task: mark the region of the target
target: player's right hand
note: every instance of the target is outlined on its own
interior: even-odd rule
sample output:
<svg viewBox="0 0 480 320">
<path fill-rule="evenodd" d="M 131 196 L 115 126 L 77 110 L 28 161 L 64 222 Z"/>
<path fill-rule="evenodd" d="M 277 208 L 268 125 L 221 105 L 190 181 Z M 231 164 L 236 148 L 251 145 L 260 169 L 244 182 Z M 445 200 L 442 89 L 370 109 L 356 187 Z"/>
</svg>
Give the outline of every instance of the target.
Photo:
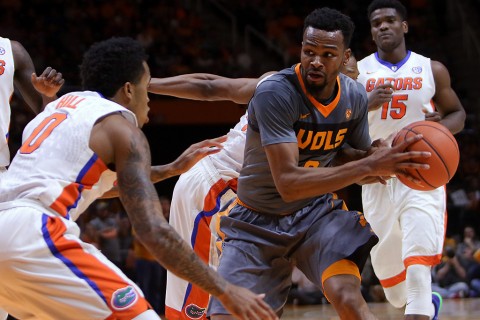
<svg viewBox="0 0 480 320">
<path fill-rule="evenodd" d="M 424 170 L 429 168 L 429 164 L 415 162 L 415 159 L 420 158 L 426 158 L 431 156 L 431 152 L 417 151 L 403 151 L 410 145 L 423 138 L 421 134 L 406 138 L 403 142 L 402 142 L 390 148 L 384 147 L 374 149 L 372 154 L 367 157 L 370 162 L 369 166 L 372 170 L 372 176 L 386 176 L 402 174 L 415 183 L 420 183 L 420 181 L 412 176 L 408 175 L 404 169 L 409 168 Z"/>
<path fill-rule="evenodd" d="M 394 92 L 393 84 L 389 82 L 375 87 L 371 93 L 368 98 L 368 109 L 369 111 L 376 110 L 381 107 L 384 103 L 389 102 L 391 101 L 393 92 Z"/>
<path fill-rule="evenodd" d="M 54 97 L 63 85 L 65 81 L 61 73 L 50 67 L 47 67 L 39 77 L 34 72 L 31 76 L 31 81 L 34 87 L 39 93 L 44 95 L 48 97 Z"/>
<path fill-rule="evenodd" d="M 256 294 L 247 289 L 231 284 L 227 284 L 224 293 L 218 297 L 218 298 L 226 309 L 236 318 L 242 320 L 277 320 L 279 319 L 276 314 L 267 303 L 263 299 L 265 294 Z"/>
</svg>

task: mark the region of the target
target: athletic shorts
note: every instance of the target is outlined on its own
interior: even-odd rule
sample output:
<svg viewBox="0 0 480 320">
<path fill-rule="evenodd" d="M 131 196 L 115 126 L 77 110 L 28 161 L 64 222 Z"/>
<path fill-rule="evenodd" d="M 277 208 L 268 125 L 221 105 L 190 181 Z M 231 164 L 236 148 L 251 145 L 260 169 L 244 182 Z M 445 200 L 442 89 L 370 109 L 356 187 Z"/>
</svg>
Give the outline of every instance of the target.
<svg viewBox="0 0 480 320">
<path fill-rule="evenodd" d="M 406 267 L 413 264 L 433 266 L 439 263 L 441 259 L 446 223 L 446 198 L 445 187 L 441 187 L 432 191 L 417 191 L 406 186 L 397 179 L 392 177 L 385 185 L 379 183 L 364 185 L 362 189 L 362 200 L 365 217 L 369 222 L 379 238 L 379 242 L 371 251 L 372 266 L 383 287 L 388 288 L 403 282 L 406 275 Z"/>
<path fill-rule="evenodd" d="M 206 157 L 187 172 L 181 175 L 174 188 L 170 211 L 170 224 L 193 249 L 201 259 L 215 269 L 218 264 L 218 256 L 216 242 L 217 238 L 216 231 L 217 214 L 222 206 L 236 196 L 235 192 L 237 179 L 220 173 L 214 166 L 210 158 Z M 166 308 L 166 316 L 168 320 L 189 319 L 206 319 L 206 311 L 210 296 L 207 292 L 167 271 Z"/>
<path fill-rule="evenodd" d="M 256 293 L 266 293 L 265 301 L 276 311 L 280 311 L 286 302 L 291 283 L 291 277 L 294 264 L 315 284 L 322 286 L 322 274 L 327 267 L 340 260 L 348 259 L 354 262 L 361 271 L 372 247 L 376 244 L 378 239 L 361 213 L 356 211 L 347 211 L 344 202 L 332 194 L 327 194 L 312 201 L 309 205 L 290 215 L 285 216 L 261 214 L 238 204 L 225 216 L 221 216 L 220 229 L 224 236 L 223 248 L 218 272 L 232 283 L 247 288 Z M 229 314 L 217 299 L 211 297 L 208 314 Z"/>
<path fill-rule="evenodd" d="M 53 214 L 43 212 L 39 207 L 15 206 L 7 209 L 5 204 L 0 204 L 0 273 L 1 277 L 0 296 L 0 307 L 16 318 L 24 319 L 132 319 L 151 308 L 140 289 L 97 249 L 92 245 L 82 242 L 79 238 L 79 229 L 76 223 Z"/>
</svg>

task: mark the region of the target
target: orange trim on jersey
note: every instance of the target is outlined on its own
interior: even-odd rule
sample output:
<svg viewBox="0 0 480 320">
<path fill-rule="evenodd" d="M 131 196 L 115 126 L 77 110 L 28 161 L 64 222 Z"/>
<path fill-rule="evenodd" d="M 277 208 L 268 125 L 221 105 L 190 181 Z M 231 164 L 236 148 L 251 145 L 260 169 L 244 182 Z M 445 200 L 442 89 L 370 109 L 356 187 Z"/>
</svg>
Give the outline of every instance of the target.
<svg viewBox="0 0 480 320">
<path fill-rule="evenodd" d="M 108 169 L 106 165 L 104 163 L 100 158 L 97 158 L 96 160 L 90 168 L 85 174 L 82 178 L 80 182 L 83 186 L 84 184 L 85 189 L 91 189 L 93 185 L 97 183 L 102 173 Z"/>
<path fill-rule="evenodd" d="M 356 277 L 361 281 L 360 272 L 357 265 L 353 261 L 345 259 L 342 259 L 332 264 L 323 271 L 321 280 L 323 286 L 325 281 L 331 277 L 338 275 L 352 275 Z M 326 298 L 330 301 L 326 295 L 323 289 Z"/>
<path fill-rule="evenodd" d="M 180 320 L 181 318 L 181 313 L 178 311 L 166 305 L 165 306 L 165 315 L 166 319 L 171 320 Z"/>
<path fill-rule="evenodd" d="M 332 102 L 327 105 L 324 105 L 316 100 L 306 89 L 306 87 L 302 77 L 300 68 L 300 64 L 295 65 L 295 72 L 297 76 L 301 86 L 302 90 L 309 100 L 324 117 L 326 118 L 337 106 L 341 96 L 340 78 L 337 76 L 336 82 L 337 81 L 338 90 L 337 94 L 335 98 Z"/>
<path fill-rule="evenodd" d="M 244 203 L 238 198 L 237 199 L 237 204 L 238 204 L 253 211 L 259 212 L 257 211 L 259 210 L 257 210 L 252 207 L 251 207 Z"/>
<path fill-rule="evenodd" d="M 381 280 L 381 278 L 379 281 L 383 288 L 389 288 L 394 286 L 406 280 L 406 270 L 404 269 L 401 273 L 394 276 L 393 277 Z"/>
<path fill-rule="evenodd" d="M 406 268 L 407 268 L 412 265 L 418 265 L 433 266 L 439 264 L 441 261 L 442 254 L 436 254 L 438 255 L 428 256 L 415 256 L 409 257 L 404 260 L 404 264 Z"/>
<path fill-rule="evenodd" d="M 322 284 L 329 278 L 333 276 L 340 275 L 352 275 L 356 277 L 360 280 L 361 280 L 360 272 L 359 271 L 358 266 L 352 261 L 347 259 L 343 259 L 336 262 L 335 262 L 325 269 L 323 273 L 322 274 Z"/>
<path fill-rule="evenodd" d="M 433 100 L 431 98 L 430 103 L 431 107 L 432 105 L 432 110 L 435 111 L 436 109 L 435 105 Z"/>
<path fill-rule="evenodd" d="M 68 211 L 70 207 L 74 205 L 77 201 L 79 197 L 80 193 L 80 185 L 77 183 L 71 183 L 64 188 L 62 192 L 54 202 L 50 206 L 50 208 L 57 212 L 64 217 L 67 217 Z"/>
<path fill-rule="evenodd" d="M 67 217 L 68 212 L 71 208 L 76 206 L 76 204 L 80 197 L 80 193 L 85 189 L 90 190 L 95 183 L 97 183 L 101 175 L 108 168 L 101 159 L 97 157 L 93 163 L 92 163 L 89 168 L 87 163 L 87 170 L 84 174 L 80 176 L 80 181 L 75 182 L 68 185 L 63 189 L 61 193 L 57 198 L 49 207 L 64 217 Z"/>
<path fill-rule="evenodd" d="M 122 310 L 115 309 L 112 305 L 112 299 L 116 291 L 131 286 L 131 284 L 127 282 L 114 271 L 95 257 L 84 250 L 80 244 L 76 240 L 67 239 L 64 235 L 66 227 L 59 217 L 49 217 L 45 215 L 44 222 L 45 229 L 44 236 L 53 255 L 63 262 L 68 269 L 72 270 L 72 274 L 85 281 L 96 292 L 100 291 L 100 296 L 104 300 L 113 314 L 107 319 L 130 320 L 149 309 L 152 309 L 148 302 L 143 298 L 139 292 L 136 292 L 137 300 L 130 306 Z"/>
<path fill-rule="evenodd" d="M 217 217 L 215 225 L 215 229 L 218 235 L 222 240 L 223 241 L 225 237 L 225 235 L 220 229 L 220 218 L 223 216 L 228 216 L 233 207 L 238 203 L 239 199 L 235 197 L 234 201 L 231 202 L 226 209 L 217 213 Z M 221 243 L 217 242 L 217 250 L 218 248 L 221 252 Z M 220 248 L 219 246 L 220 243 Z"/>
</svg>

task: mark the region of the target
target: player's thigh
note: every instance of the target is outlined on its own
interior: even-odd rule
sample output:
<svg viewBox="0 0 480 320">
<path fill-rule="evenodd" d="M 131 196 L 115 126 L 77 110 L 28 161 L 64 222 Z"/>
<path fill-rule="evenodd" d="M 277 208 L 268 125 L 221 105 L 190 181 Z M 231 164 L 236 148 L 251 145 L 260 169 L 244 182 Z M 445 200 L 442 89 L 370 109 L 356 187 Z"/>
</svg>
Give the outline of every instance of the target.
<svg viewBox="0 0 480 320">
<path fill-rule="evenodd" d="M 445 192 L 443 187 L 432 191 L 419 191 L 411 190 L 409 200 L 403 208 L 400 221 L 403 237 L 403 258 L 407 259 L 411 257 L 430 257 L 436 261 L 426 262 L 427 265 L 433 265 L 439 262 L 438 259 L 442 251 L 443 242 L 446 224 L 446 205 Z"/>
<path fill-rule="evenodd" d="M 144 300 L 143 295 L 136 285 L 132 282 L 112 263 L 94 247 L 81 241 L 78 237 L 78 229 L 73 222 L 57 217 L 17 209 L 11 217 L 15 218 L 23 215 L 29 217 L 29 223 L 20 227 L 24 238 L 15 242 L 16 251 L 10 252 L 10 259 L 1 263 L 2 283 L 1 298 L 11 304 L 28 311 L 43 319 L 73 319 L 74 315 L 82 314 L 84 318 L 95 319 L 105 318 L 114 313 L 118 319 L 131 319 L 148 309 L 148 303 Z M 22 305 L 18 306 L 18 301 L 22 301 Z"/>
</svg>

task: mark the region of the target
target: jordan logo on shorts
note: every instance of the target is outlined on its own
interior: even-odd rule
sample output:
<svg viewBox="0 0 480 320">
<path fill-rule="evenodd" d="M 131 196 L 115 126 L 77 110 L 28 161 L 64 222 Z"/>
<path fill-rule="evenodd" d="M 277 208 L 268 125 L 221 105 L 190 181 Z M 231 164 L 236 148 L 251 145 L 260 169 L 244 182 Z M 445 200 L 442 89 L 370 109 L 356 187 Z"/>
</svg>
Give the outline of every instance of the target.
<svg viewBox="0 0 480 320">
<path fill-rule="evenodd" d="M 204 314 L 206 309 L 205 308 L 201 308 L 194 304 L 190 304 L 185 308 L 185 312 L 188 317 L 192 319 L 200 319 Z"/>
<path fill-rule="evenodd" d="M 138 299 L 138 297 L 137 293 L 133 287 L 131 286 L 127 286 L 127 287 L 119 289 L 114 292 L 112 296 L 111 303 L 112 307 L 116 310 L 123 310 L 129 307 L 135 303 Z"/>
</svg>

